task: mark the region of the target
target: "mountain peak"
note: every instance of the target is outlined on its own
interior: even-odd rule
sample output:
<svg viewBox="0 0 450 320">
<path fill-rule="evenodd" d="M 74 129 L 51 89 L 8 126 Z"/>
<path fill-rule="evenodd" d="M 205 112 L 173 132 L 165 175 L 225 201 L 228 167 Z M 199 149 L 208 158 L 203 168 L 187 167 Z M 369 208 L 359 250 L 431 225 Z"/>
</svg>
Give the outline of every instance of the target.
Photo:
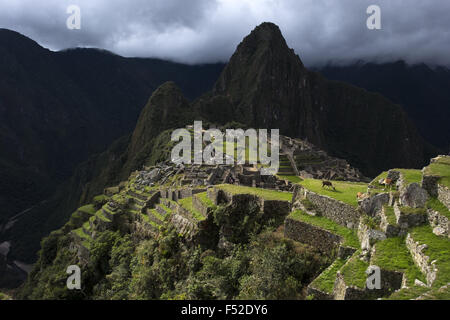
<svg viewBox="0 0 450 320">
<path fill-rule="evenodd" d="M 191 108 L 188 101 L 183 95 L 181 91 L 174 82 L 166 82 L 159 87 L 152 95 L 143 110 L 140 116 L 135 130 L 132 137 L 131 146 L 131 153 L 137 153 L 142 149 L 155 137 L 164 130 L 180 128 L 190 123 L 190 118 L 189 113 Z"/>
<path fill-rule="evenodd" d="M 235 55 L 246 55 L 261 54 L 269 50 L 274 52 L 285 53 L 289 53 L 294 52 L 288 46 L 285 40 L 279 27 L 272 23 L 268 22 L 264 22 L 256 27 L 249 35 L 245 37 L 238 47 Z"/>
<path fill-rule="evenodd" d="M 264 22 L 256 27 L 250 34 L 249 36 L 253 36 L 256 37 L 261 40 L 271 40 L 276 39 L 283 38 L 283 36 L 280 29 L 276 24 L 269 22 Z"/>
</svg>

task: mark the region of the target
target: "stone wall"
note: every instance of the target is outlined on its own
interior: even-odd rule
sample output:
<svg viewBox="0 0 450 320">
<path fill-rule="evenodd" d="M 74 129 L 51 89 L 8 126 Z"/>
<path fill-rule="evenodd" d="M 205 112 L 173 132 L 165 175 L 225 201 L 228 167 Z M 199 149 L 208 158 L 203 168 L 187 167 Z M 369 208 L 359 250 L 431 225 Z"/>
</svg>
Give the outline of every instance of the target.
<svg viewBox="0 0 450 320">
<path fill-rule="evenodd" d="M 189 215 L 187 214 L 185 209 L 181 208 L 181 206 L 178 206 L 178 211 L 173 213 L 170 219 L 171 224 L 175 227 L 178 233 L 184 236 L 189 239 L 193 236 L 193 234 L 197 228 L 197 225 L 192 222 L 187 216 Z"/>
<path fill-rule="evenodd" d="M 432 285 L 436 279 L 437 274 L 438 270 L 435 265 L 434 261 L 432 262 L 429 256 L 428 256 L 423 252 L 429 247 L 425 244 L 421 244 L 417 242 L 412 238 L 411 234 L 408 234 L 406 240 L 406 245 L 410 252 L 412 256 L 414 261 L 419 268 L 426 276 L 428 286 Z"/>
<path fill-rule="evenodd" d="M 398 204 L 394 204 L 394 211 L 397 221 L 397 223 L 400 229 L 400 234 L 401 234 L 405 235 L 407 230 L 412 227 L 419 226 L 427 223 L 427 217 L 425 209 L 424 208 L 424 213 L 419 213 L 415 214 L 409 213 L 403 213 L 401 207 L 398 206 Z"/>
<path fill-rule="evenodd" d="M 323 229 L 288 217 L 285 221 L 285 227 L 284 232 L 286 237 L 296 241 L 310 245 L 316 248 L 325 253 L 329 254 L 336 253 L 342 241 L 341 237 Z"/>
<path fill-rule="evenodd" d="M 334 199 L 327 196 L 320 195 L 303 188 L 301 188 L 295 200 L 300 200 L 306 198 L 315 206 L 317 213 L 343 226 L 347 227 L 351 229 L 355 229 L 358 227 L 359 221 L 361 215 L 358 209 L 350 205 L 344 203 L 340 201 Z"/>
<path fill-rule="evenodd" d="M 145 207 L 148 208 L 154 207 L 157 203 L 159 203 L 161 196 L 161 192 L 157 191 L 159 192 L 154 193 L 146 203 Z"/>
<path fill-rule="evenodd" d="M 381 269 L 380 268 L 381 289 L 375 289 L 371 290 L 366 287 L 362 288 L 347 285 L 343 276 L 339 271 L 337 274 L 333 294 L 335 300 L 364 300 L 375 299 L 383 297 L 388 296 L 397 290 L 401 288 L 404 281 L 404 274 L 400 272 Z"/>
<path fill-rule="evenodd" d="M 307 296 L 313 296 L 313 299 L 316 300 L 333 300 L 333 295 L 320 290 L 310 285 L 310 286 L 307 287 Z"/>
<path fill-rule="evenodd" d="M 348 286 L 345 281 L 343 275 L 339 272 L 338 271 L 336 278 L 336 280 L 334 286 L 333 296 L 335 300 L 363 300 L 368 298 L 366 290 L 352 286 Z"/>
<path fill-rule="evenodd" d="M 192 201 L 194 209 L 198 211 L 206 218 L 211 210 L 211 208 L 210 208 L 203 203 L 195 194 L 192 199 L 193 199 Z"/>
<path fill-rule="evenodd" d="M 450 210 L 450 189 L 445 186 L 439 184 L 437 188 L 438 195 L 438 199 Z"/>
<path fill-rule="evenodd" d="M 81 265 L 86 265 L 89 263 L 90 253 L 89 249 L 85 247 L 82 243 L 83 239 L 79 237 L 76 233 L 73 232 L 69 235 L 71 235 L 71 240 L 72 240 L 69 246 L 69 250 L 73 252 L 76 252 L 77 256 L 78 259 Z"/>
<path fill-rule="evenodd" d="M 265 216 L 270 217 L 277 217 L 286 216 L 290 213 L 291 209 L 291 204 L 289 201 L 277 200 L 266 200 L 262 198 L 255 196 L 258 205 L 261 209 Z M 242 201 L 241 198 L 246 195 L 235 194 L 222 190 L 219 188 L 214 187 L 207 189 L 207 194 L 209 198 L 216 205 L 227 204 L 231 204 L 237 201 Z"/>
<path fill-rule="evenodd" d="M 437 211 L 431 210 L 433 209 L 428 209 L 427 211 L 429 224 L 431 225 L 433 229 L 433 233 L 439 236 L 446 236 L 450 238 L 450 220 L 445 216 L 441 214 Z"/>
<path fill-rule="evenodd" d="M 426 175 L 424 174 L 422 178 L 422 188 L 426 190 L 431 197 L 437 197 L 438 195 L 437 186 L 438 180 L 441 178 L 438 176 L 434 176 Z"/>
</svg>

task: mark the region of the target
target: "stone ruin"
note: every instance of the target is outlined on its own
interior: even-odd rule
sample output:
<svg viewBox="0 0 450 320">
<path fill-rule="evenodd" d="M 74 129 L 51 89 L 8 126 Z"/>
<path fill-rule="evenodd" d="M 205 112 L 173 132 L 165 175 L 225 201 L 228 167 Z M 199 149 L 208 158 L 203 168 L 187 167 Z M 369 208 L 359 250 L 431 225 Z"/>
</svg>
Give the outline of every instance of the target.
<svg viewBox="0 0 450 320">
<path fill-rule="evenodd" d="M 349 163 L 345 160 L 329 156 L 326 152 L 318 148 L 307 141 L 281 136 L 281 147 L 282 153 L 286 155 L 290 161 L 294 173 L 304 179 L 340 180 L 342 181 L 359 182 L 363 181 L 368 183 L 369 179 L 362 174 L 358 169 L 351 167 Z"/>
</svg>

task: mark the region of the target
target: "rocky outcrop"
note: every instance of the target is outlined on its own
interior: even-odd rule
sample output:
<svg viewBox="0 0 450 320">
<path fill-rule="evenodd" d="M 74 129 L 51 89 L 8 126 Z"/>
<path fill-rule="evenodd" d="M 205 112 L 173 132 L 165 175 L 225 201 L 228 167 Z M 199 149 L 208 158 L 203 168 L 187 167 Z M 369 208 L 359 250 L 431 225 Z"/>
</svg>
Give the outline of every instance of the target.
<svg viewBox="0 0 450 320">
<path fill-rule="evenodd" d="M 414 208 L 421 208 L 425 207 L 426 203 L 429 198 L 429 196 L 426 190 L 420 187 L 419 183 L 413 183 L 408 185 L 400 190 L 400 201 L 402 205 L 407 206 Z"/>
<path fill-rule="evenodd" d="M 381 241 L 386 239 L 386 234 L 381 231 L 372 229 L 364 223 L 361 218 L 358 229 L 358 237 L 360 241 L 361 245 L 361 249 L 363 250 L 363 253 L 369 253 L 373 246 L 377 241 Z"/>
<path fill-rule="evenodd" d="M 426 174 L 425 170 L 422 170 L 423 174 L 422 181 L 422 185 L 421 183 L 422 188 L 426 190 L 431 197 L 437 197 L 438 195 L 438 190 L 437 185 L 438 187 L 438 182 L 441 177 L 437 176 L 429 175 Z"/>
<path fill-rule="evenodd" d="M 364 212 L 370 216 L 374 216 L 382 210 L 383 206 L 389 202 L 390 198 L 389 194 L 387 193 L 380 193 L 382 194 L 377 194 L 364 199 L 360 201 L 359 202 L 359 206 L 362 210 Z"/>
</svg>

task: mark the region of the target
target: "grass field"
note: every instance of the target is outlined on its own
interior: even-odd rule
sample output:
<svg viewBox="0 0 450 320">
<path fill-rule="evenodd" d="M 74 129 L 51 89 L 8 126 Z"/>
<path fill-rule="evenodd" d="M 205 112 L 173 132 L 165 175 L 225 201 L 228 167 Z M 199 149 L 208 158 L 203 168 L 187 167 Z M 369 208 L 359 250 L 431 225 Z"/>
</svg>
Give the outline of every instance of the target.
<svg viewBox="0 0 450 320">
<path fill-rule="evenodd" d="M 262 198 L 266 200 L 273 200 L 292 201 L 292 195 L 291 193 L 272 190 L 257 188 L 247 187 L 243 186 L 229 185 L 219 185 L 215 186 L 227 192 L 234 194 L 249 194 L 257 196 Z"/>
<path fill-rule="evenodd" d="M 368 184 L 362 183 L 358 183 L 335 181 L 332 182 L 336 190 L 334 190 L 327 188 L 322 188 L 322 181 L 314 179 L 307 179 L 300 182 L 299 184 L 311 191 L 323 195 L 325 195 L 353 206 L 358 208 L 358 203 L 357 196 L 358 192 L 366 193 L 367 191 Z"/>
</svg>

